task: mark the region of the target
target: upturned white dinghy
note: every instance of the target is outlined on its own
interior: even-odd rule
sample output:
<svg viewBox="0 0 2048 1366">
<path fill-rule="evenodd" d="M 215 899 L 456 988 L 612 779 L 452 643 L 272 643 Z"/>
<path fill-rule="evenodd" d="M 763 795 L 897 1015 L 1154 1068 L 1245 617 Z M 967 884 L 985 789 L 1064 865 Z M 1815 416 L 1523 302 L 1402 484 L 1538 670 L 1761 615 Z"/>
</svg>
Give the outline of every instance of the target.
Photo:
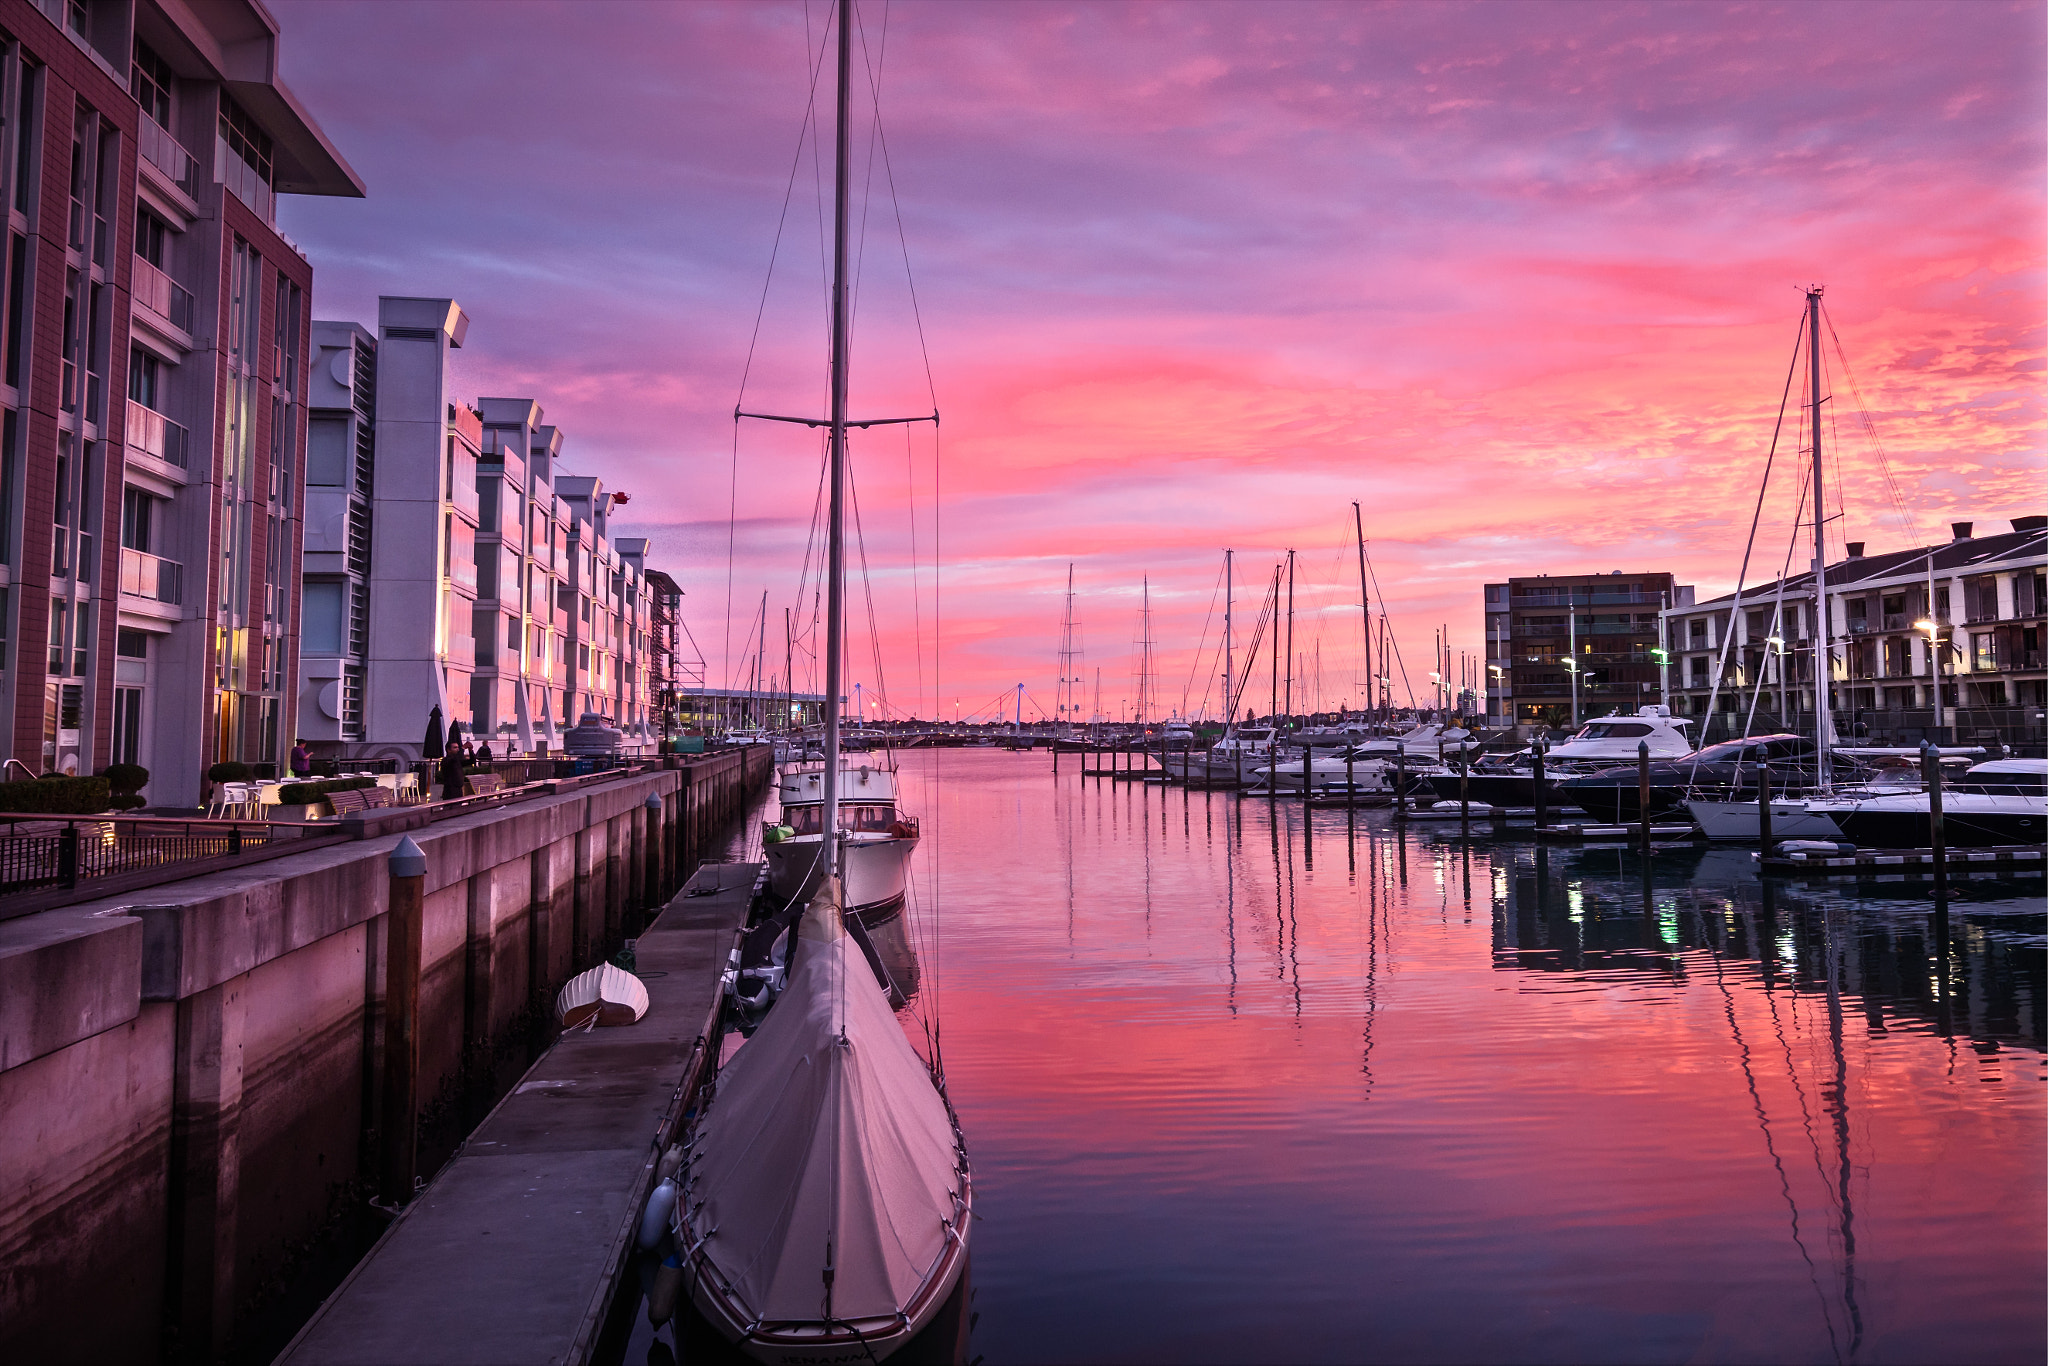
<svg viewBox="0 0 2048 1366">
<path fill-rule="evenodd" d="M 877 1362 L 910 1340 L 935 1317 L 958 1282 L 967 1259 L 972 1187 L 964 1141 L 935 1077 L 907 1040 L 869 966 L 843 928 L 837 880 L 828 878 L 800 921 L 790 982 L 755 1034 L 722 1071 L 692 1139 L 673 1227 L 691 1296 L 704 1317 L 752 1358 L 773 1363 Z"/>
</svg>

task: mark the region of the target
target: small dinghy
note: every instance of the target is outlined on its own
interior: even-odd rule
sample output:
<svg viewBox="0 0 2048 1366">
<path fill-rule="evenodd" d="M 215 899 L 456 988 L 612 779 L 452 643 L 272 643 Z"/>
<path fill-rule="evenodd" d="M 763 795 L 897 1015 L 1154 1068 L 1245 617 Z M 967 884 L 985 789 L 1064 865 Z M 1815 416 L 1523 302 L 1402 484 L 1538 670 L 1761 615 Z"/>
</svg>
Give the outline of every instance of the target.
<svg viewBox="0 0 2048 1366">
<path fill-rule="evenodd" d="M 836 877 L 819 889 L 800 924 L 788 984 L 751 1039 L 720 1074 L 691 1142 L 673 1227 L 691 1297 L 707 1320 L 751 1357 L 766 1362 L 865 1362 L 883 1360 L 934 1319 L 966 1266 L 972 1188 L 964 1145 L 950 1106 L 901 1029 L 871 968 L 844 929 Z"/>
<path fill-rule="evenodd" d="M 604 963 L 569 980 L 557 995 L 556 1006 L 558 1021 L 565 1030 L 593 1023 L 598 1026 L 622 1026 L 637 1023 L 649 1009 L 649 1000 L 644 983 L 637 977 L 609 963 Z"/>
</svg>

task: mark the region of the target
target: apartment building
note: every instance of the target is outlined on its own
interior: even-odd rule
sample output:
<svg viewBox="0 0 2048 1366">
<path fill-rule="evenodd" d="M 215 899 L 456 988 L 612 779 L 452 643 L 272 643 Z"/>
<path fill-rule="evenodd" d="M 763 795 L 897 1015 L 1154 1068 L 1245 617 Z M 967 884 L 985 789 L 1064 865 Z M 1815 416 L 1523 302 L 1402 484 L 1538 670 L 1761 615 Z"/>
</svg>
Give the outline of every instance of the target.
<svg viewBox="0 0 2048 1366">
<path fill-rule="evenodd" d="M 138 0 L 0 0 L 0 195 L 9 219 L 0 273 L 0 693 L 0 748 L 12 773 L 89 772 L 116 761 L 140 762 L 153 773 L 146 795 L 154 805 L 196 805 L 205 768 L 220 759 L 276 764 L 292 728 L 311 265 L 275 227 L 278 194 L 363 195 L 362 183 L 277 75 L 278 27 L 260 4 L 231 0 L 199 6 Z"/>
<path fill-rule="evenodd" d="M 1869 556 L 1863 542 L 1848 543 L 1846 558 L 1826 571 L 1832 646 L 1827 674 L 1838 732 L 1917 739 L 1937 726 L 1972 728 L 1994 730 L 2009 739 L 2039 738 L 2048 697 L 2048 516 L 2015 518 L 2009 531 L 1978 538 L 1971 522 L 1954 523 L 1949 541 Z M 1706 717 L 1711 705 L 1719 730 L 1748 723 L 1753 713 L 1769 726 L 1811 727 L 1817 618 L 1811 571 L 1667 613 L 1662 628 L 1671 660 L 1673 711 Z"/>
<path fill-rule="evenodd" d="M 1488 725 L 1565 724 L 1618 709 L 1627 711 L 1664 701 L 1659 655 L 1659 617 L 1669 605 L 1690 603 L 1694 589 L 1676 584 L 1671 573 L 1623 573 L 1617 570 L 1606 574 L 1540 575 L 1484 585 Z"/>
<path fill-rule="evenodd" d="M 562 467 L 563 436 L 533 398 L 460 399 L 454 392 L 448 357 L 468 337 L 469 317 L 452 298 L 381 297 L 376 334 L 351 322 L 318 322 L 308 475 L 300 734 L 320 752 L 351 758 L 418 758 L 433 706 L 502 755 L 560 751 L 565 731 L 590 713 L 623 730 L 628 751 L 651 751 L 660 735 L 653 707 L 657 621 L 645 539 L 611 537 L 610 513 L 626 496 Z"/>
</svg>

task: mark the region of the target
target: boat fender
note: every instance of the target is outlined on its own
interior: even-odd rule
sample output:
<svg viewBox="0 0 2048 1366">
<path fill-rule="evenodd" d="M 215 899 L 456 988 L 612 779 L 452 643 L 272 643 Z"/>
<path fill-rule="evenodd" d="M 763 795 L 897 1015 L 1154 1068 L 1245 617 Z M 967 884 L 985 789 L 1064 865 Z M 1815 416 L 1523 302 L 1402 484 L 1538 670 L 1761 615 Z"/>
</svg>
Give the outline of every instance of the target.
<svg viewBox="0 0 2048 1366">
<path fill-rule="evenodd" d="M 1855 844 L 1828 840 L 1789 839 L 1778 842 L 1775 847 L 1782 856 L 1796 853 L 1815 854 L 1827 856 L 1849 856 L 1858 853 L 1858 848 Z"/>
<path fill-rule="evenodd" d="M 649 1196 L 639 1227 L 637 1237 L 638 1246 L 644 1250 L 651 1250 L 659 1244 L 667 1227 L 677 1199 L 677 1188 L 672 1176 L 660 1181 Z"/>
<path fill-rule="evenodd" d="M 684 1281 L 684 1274 L 679 1255 L 672 1253 L 665 1258 L 656 1272 L 647 1299 L 649 1325 L 659 1328 L 672 1318 L 679 1301 Z"/>
<path fill-rule="evenodd" d="M 683 1146 L 678 1143 L 669 1146 L 658 1163 L 656 1170 L 657 1182 L 669 1180 L 681 1166 L 685 1153 Z"/>
</svg>

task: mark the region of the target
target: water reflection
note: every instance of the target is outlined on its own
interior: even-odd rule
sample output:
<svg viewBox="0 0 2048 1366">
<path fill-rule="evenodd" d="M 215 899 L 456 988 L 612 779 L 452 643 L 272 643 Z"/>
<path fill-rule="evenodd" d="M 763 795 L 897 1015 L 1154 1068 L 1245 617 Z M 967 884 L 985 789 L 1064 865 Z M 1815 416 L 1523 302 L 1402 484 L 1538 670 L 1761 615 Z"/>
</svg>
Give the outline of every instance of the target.
<svg viewBox="0 0 2048 1366">
<path fill-rule="evenodd" d="M 1548 849 L 1354 810 L 1050 774 L 1044 756 L 947 752 L 916 757 L 906 774 L 927 817 L 920 883 L 938 891 L 947 955 L 925 993 L 943 999 L 949 1081 L 978 1162 L 975 1352 L 989 1360 L 1917 1361 L 2037 1359 L 2044 1334 L 2043 948 L 2040 885 L 1960 884 L 1945 921 L 1909 886 L 1759 885 L 1744 854 Z"/>
</svg>

